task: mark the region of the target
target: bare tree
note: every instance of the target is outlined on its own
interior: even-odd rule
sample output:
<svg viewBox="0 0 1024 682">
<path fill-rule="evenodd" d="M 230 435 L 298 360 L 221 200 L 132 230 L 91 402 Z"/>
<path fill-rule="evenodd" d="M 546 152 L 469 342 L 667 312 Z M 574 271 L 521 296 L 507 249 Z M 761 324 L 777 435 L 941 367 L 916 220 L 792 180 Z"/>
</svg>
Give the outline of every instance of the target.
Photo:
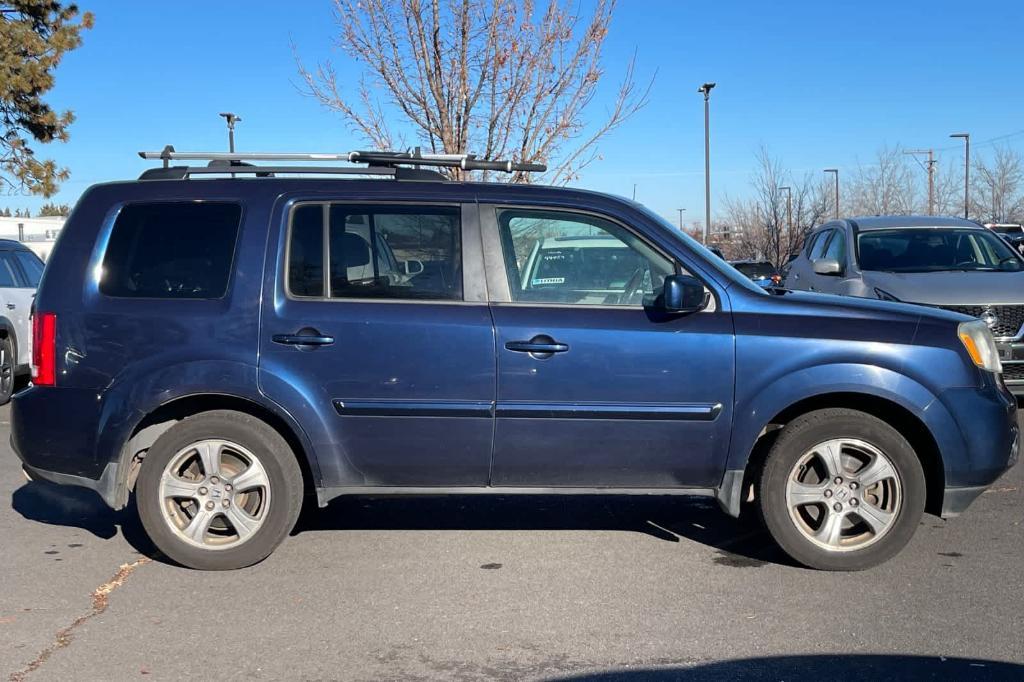
<svg viewBox="0 0 1024 682">
<path fill-rule="evenodd" d="M 892 147 L 884 146 L 878 150 L 873 164 L 859 165 L 848 183 L 847 198 L 844 203 L 850 215 L 907 215 L 919 212 L 925 212 L 919 191 L 921 184 L 916 169 L 911 167 L 907 157 L 899 145 Z"/>
<path fill-rule="evenodd" d="M 797 179 L 784 170 L 780 161 L 771 157 L 763 147 L 757 154 L 758 169 L 751 179 L 751 194 L 745 199 L 726 198 L 724 202 L 730 239 L 724 250 L 730 258 L 765 259 L 778 266 L 783 265 L 791 254 L 799 250 L 807 233 L 825 219 L 828 214 L 828 193 L 820 182 L 815 182 L 809 174 Z M 791 187 L 792 228 L 790 226 L 790 209 L 787 193 L 780 188 L 784 186 Z"/>
<path fill-rule="evenodd" d="M 378 149 L 393 149 L 411 139 L 435 153 L 474 153 L 489 158 L 513 158 L 525 162 L 547 161 L 550 170 L 543 179 L 554 184 L 569 182 L 598 157 L 597 143 L 646 104 L 650 85 L 639 89 L 634 79 L 634 59 L 629 60 L 617 92 L 603 118 L 594 122 L 590 112 L 604 74 L 601 58 L 616 0 L 598 0 L 591 15 L 582 18 L 569 0 L 550 0 L 540 9 L 531 0 L 333 0 L 339 36 L 335 45 L 365 68 L 356 93 L 344 87 L 332 63 L 325 60 L 308 69 L 295 54 L 306 91 L 326 107 L 340 113 L 346 122 Z M 527 174 L 512 175 L 512 181 L 529 182 Z M 451 170 L 453 177 L 465 177 L 459 169 Z"/>
<path fill-rule="evenodd" d="M 944 167 L 941 163 L 937 164 L 935 174 L 935 214 L 941 216 L 963 216 L 964 198 L 963 165 L 961 161 L 951 158 Z"/>
<path fill-rule="evenodd" d="M 1005 146 L 996 148 L 989 157 L 978 156 L 973 164 L 971 176 L 973 181 L 971 189 L 971 216 L 981 222 L 999 223 L 1020 222 L 1024 217 L 1024 160 L 1016 150 Z"/>
</svg>

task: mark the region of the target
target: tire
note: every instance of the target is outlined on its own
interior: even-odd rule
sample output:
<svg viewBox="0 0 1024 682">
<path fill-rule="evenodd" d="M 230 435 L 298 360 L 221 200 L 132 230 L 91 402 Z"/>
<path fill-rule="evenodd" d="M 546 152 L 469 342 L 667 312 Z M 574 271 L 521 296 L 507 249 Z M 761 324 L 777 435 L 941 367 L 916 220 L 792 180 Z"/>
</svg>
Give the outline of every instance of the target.
<svg viewBox="0 0 1024 682">
<path fill-rule="evenodd" d="M 836 408 L 816 411 L 798 417 L 785 427 L 766 458 L 758 492 L 759 507 L 768 530 L 780 547 L 794 560 L 810 568 L 834 571 L 855 571 L 871 568 L 895 556 L 909 541 L 918 526 L 925 505 L 926 489 L 924 474 L 919 458 L 905 438 L 886 422 L 860 411 Z"/>
<path fill-rule="evenodd" d="M 294 453 L 279 433 L 259 419 L 243 413 L 225 410 L 205 412 L 182 420 L 163 433 L 146 454 L 135 487 L 138 512 L 144 528 L 157 549 L 179 565 L 202 570 L 229 570 L 254 565 L 269 556 L 285 538 L 297 520 L 303 498 L 302 474 Z"/>
<path fill-rule="evenodd" d="M 14 348 L 12 340 L 9 336 L 5 336 L 0 339 L 0 372 L 0 405 L 5 405 L 10 401 L 15 389 L 15 370 L 17 363 L 14 353 Z"/>
</svg>

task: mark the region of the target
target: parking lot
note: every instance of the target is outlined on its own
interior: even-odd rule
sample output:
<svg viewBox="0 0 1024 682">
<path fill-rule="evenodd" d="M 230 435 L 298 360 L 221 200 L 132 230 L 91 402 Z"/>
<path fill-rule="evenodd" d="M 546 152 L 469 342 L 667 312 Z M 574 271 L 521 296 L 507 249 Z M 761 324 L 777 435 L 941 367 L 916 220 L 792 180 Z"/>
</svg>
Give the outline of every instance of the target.
<svg viewBox="0 0 1024 682">
<path fill-rule="evenodd" d="M 303 516 L 296 534 L 263 564 L 237 572 L 205 573 L 175 568 L 153 554 L 131 514 L 110 512 L 90 491 L 26 482 L 8 445 L 9 408 L 0 408 L 0 526 L 4 583 L 0 593 L 0 663 L 8 679 L 180 679 L 191 677 L 278 679 L 794 679 L 839 673 L 845 678 L 991 679 L 1024 676 L 1024 587 L 1024 468 L 1018 466 L 981 497 L 963 518 L 946 522 L 927 516 L 910 546 L 893 561 L 866 573 L 832 574 L 799 569 L 786 562 L 756 525 L 732 520 L 705 499 L 592 497 L 348 499 Z"/>
</svg>

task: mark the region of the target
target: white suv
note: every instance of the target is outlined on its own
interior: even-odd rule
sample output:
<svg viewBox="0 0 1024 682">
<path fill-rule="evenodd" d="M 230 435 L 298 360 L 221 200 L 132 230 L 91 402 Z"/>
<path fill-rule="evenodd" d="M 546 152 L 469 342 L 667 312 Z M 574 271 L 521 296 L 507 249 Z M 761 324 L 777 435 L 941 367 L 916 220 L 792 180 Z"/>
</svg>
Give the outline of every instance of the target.
<svg viewBox="0 0 1024 682">
<path fill-rule="evenodd" d="M 31 361 L 31 340 L 30 321 L 31 309 L 36 290 L 44 268 L 42 260 L 26 246 L 14 240 L 0 239 L 0 405 L 7 403 L 14 391 L 16 379 L 28 375 Z"/>
</svg>

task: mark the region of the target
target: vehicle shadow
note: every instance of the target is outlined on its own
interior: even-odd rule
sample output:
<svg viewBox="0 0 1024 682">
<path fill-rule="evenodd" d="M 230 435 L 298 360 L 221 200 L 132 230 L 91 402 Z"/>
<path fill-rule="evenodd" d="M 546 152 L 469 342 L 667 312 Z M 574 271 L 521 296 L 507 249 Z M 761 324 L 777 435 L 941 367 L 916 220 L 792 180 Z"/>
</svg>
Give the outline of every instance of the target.
<svg viewBox="0 0 1024 682">
<path fill-rule="evenodd" d="M 710 498 L 663 495 L 488 495 L 338 497 L 323 509 L 307 508 L 300 518 L 294 533 L 347 530 L 484 530 L 490 531 L 533 530 L 607 530 L 642 533 L 669 542 L 694 541 L 716 549 L 715 563 L 735 567 L 755 567 L 771 563 L 796 565 L 778 549 L 754 513 L 747 512 L 739 520 L 728 516 Z"/>
<path fill-rule="evenodd" d="M 118 511 L 111 510 L 98 494 L 90 489 L 58 485 L 44 481 L 28 481 L 12 494 L 11 505 L 14 510 L 27 520 L 50 525 L 57 525 L 82 529 L 101 539 L 112 539 L 120 533 L 133 548 L 149 557 L 157 557 L 157 551 L 148 538 L 135 511 L 133 502 L 125 509 Z"/>
<path fill-rule="evenodd" d="M 1014 663 L 973 659 L 895 655 L 858 655 L 836 654 L 832 655 L 783 656 L 732 660 L 684 667 L 651 667 L 599 673 L 548 677 L 548 680 L 564 682 L 629 682 L 643 680 L 696 682 L 726 680 L 736 681 L 755 680 L 815 680 L 828 679 L 885 681 L 890 680 L 955 680 L 959 681 L 990 680 L 1024 680 L 1024 666 Z"/>
<path fill-rule="evenodd" d="M 756 567 L 771 563 L 794 565 L 774 544 L 761 524 L 749 514 L 738 520 L 725 514 L 712 499 L 681 496 L 548 495 L 447 495 L 443 496 L 348 496 L 335 499 L 324 509 L 310 503 L 304 510 L 292 534 L 323 531 L 368 530 L 487 530 L 491 531 L 606 530 L 642 533 L 667 542 L 694 541 L 716 549 L 714 563 L 737 568 Z M 112 511 L 94 491 L 31 480 L 12 494 L 12 508 L 27 520 L 82 529 L 100 538 L 109 540 L 120 533 L 134 549 L 155 559 L 161 558 L 145 534 L 132 503 L 125 510 Z"/>
</svg>

